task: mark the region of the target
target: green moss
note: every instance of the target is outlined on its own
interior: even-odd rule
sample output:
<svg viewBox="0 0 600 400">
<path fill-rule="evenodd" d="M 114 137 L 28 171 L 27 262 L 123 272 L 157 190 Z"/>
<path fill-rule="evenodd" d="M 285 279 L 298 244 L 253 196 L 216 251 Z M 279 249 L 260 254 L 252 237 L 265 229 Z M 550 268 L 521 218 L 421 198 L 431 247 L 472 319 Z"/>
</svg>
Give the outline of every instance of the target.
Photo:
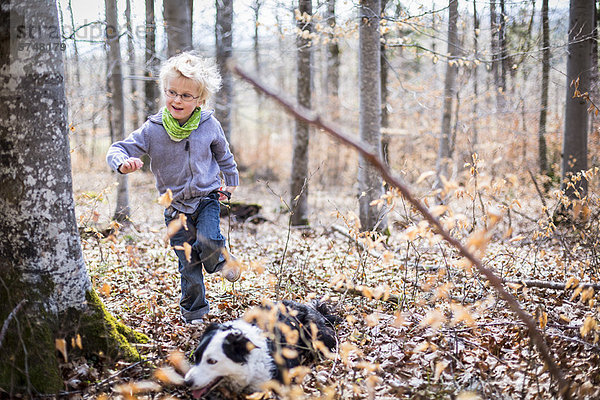
<svg viewBox="0 0 600 400">
<path fill-rule="evenodd" d="M 12 260 L 0 259 L 0 265 L 4 266 L 2 274 L 2 285 L 0 285 L 0 321 L 8 322 L 7 329 L 1 345 L 0 354 L 0 386 L 11 398 L 14 394 L 27 393 L 33 395 L 39 392 L 46 393 L 56 393 L 63 388 L 63 381 L 58 368 L 53 333 L 56 327 L 56 320 L 39 308 L 40 304 L 44 304 L 44 300 L 54 288 L 53 281 L 46 276 L 41 275 L 41 282 L 36 286 L 36 290 L 32 290 L 31 285 L 23 282 L 21 278 L 22 273 L 11 267 Z"/>
<path fill-rule="evenodd" d="M 149 341 L 148 337 L 140 333 L 135 332 L 130 328 L 117 321 L 106 309 L 96 292 L 92 290 L 85 295 L 88 302 L 89 311 L 81 317 L 81 325 L 79 331 L 82 338 L 84 352 L 89 353 L 102 353 L 112 359 L 117 359 L 122 358 L 128 361 L 132 361 L 141 359 L 140 355 L 130 342 L 145 343 Z"/>
</svg>

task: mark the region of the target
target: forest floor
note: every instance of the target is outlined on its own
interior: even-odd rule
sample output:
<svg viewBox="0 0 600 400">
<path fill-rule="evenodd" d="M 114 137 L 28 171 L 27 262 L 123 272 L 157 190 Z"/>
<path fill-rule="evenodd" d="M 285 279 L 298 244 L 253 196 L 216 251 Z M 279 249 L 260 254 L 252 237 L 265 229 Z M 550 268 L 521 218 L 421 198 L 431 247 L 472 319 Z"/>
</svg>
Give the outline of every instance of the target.
<svg viewBox="0 0 600 400">
<path fill-rule="evenodd" d="M 354 188 L 310 189 L 310 229 L 289 229 L 287 184 L 259 182 L 241 185 L 232 200 L 260 204 L 263 221 L 236 221 L 226 217 L 221 220 L 222 233 L 228 237 L 231 252 L 245 265 L 241 280 L 232 285 L 216 274 L 206 276 L 207 296 L 212 308 L 206 322 L 232 320 L 265 299 L 327 300 L 343 320 L 337 328 L 339 346 L 335 354 L 314 364 L 302 381 L 279 396 L 291 398 L 446 399 L 557 398 L 557 386 L 545 368 L 522 323 L 479 273 L 461 262 L 459 255 L 421 222 L 421 218 L 397 196 L 388 218 L 391 234 L 376 242 L 359 235 L 354 214 L 356 199 Z M 81 172 L 74 175 L 75 198 L 85 257 L 93 284 L 110 312 L 125 324 L 149 336 L 151 342 L 138 347 L 144 362 L 112 364 L 100 358 L 93 361 L 76 359 L 62 365 L 67 389 L 74 397 L 131 398 L 191 398 L 191 394 L 174 379 L 162 376 L 155 371 L 169 364 L 169 354 L 192 353 L 204 326 L 182 324 L 178 308 L 179 280 L 175 255 L 165 242 L 166 231 L 151 174 L 133 173 L 131 180 L 132 225 L 108 236 L 97 233 L 108 226 L 114 199 L 113 174 Z M 597 316 L 594 293 L 582 288 L 574 281 L 597 282 L 599 274 L 595 245 L 575 244 L 571 232 L 547 234 L 540 197 L 523 188 L 524 183 L 498 179 L 478 186 L 467 175 L 464 186 L 453 187 L 445 216 L 452 217 L 452 235 L 479 250 L 486 266 L 505 279 L 515 281 L 506 287 L 538 324 L 555 359 L 580 398 L 600 398 L 600 372 Z M 569 290 L 540 289 L 517 283 L 525 279 L 574 283 Z M 501 220 L 480 243 L 474 243 L 474 232 L 491 223 L 490 214 L 501 214 Z M 225 388 L 217 388 L 210 396 L 217 398 L 234 398 Z M 588 224 L 587 244 L 599 240 L 593 224 Z M 427 201 L 427 191 L 418 196 Z M 504 187 L 493 186 L 502 180 Z"/>
</svg>

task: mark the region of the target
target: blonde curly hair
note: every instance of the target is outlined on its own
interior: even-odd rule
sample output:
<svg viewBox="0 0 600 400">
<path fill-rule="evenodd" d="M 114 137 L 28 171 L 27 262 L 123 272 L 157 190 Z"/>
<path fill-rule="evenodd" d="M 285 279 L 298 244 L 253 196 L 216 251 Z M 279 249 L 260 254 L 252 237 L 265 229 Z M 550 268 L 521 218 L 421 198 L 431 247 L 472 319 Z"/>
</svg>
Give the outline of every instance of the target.
<svg viewBox="0 0 600 400">
<path fill-rule="evenodd" d="M 170 80 L 182 77 L 190 79 L 198 86 L 200 93 L 200 100 L 202 104 L 206 104 L 211 97 L 219 91 L 222 82 L 220 74 L 216 65 L 213 60 L 201 57 L 189 52 L 184 52 L 168 59 L 161 67 L 159 76 L 160 86 L 163 93 Z"/>
</svg>

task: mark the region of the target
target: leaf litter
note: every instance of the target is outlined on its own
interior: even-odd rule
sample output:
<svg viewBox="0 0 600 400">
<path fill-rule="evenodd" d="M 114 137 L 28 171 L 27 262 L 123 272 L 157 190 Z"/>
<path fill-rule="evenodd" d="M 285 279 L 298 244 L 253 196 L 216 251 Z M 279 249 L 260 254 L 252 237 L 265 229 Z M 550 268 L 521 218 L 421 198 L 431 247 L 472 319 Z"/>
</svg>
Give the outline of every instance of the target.
<svg viewBox="0 0 600 400">
<path fill-rule="evenodd" d="M 256 224 L 222 219 L 221 228 L 244 271 L 239 282 L 231 284 L 216 274 L 206 276 L 207 296 L 212 308 L 205 322 L 223 322 L 240 317 L 248 308 L 261 304 L 262 299 L 326 300 L 334 305 L 343 322 L 337 328 L 339 345 L 336 353 L 309 367 L 287 388 L 273 388 L 246 398 L 270 398 L 275 391 L 282 398 L 461 398 L 557 398 L 556 389 L 520 321 L 482 278 L 395 194 L 389 192 L 380 204 L 389 208 L 390 237 L 375 237 L 359 233 L 352 194 L 311 190 L 313 216 L 310 229 L 288 229 L 288 217 L 279 197 L 285 198 L 285 188 L 279 195 L 259 182 L 236 191 L 236 198 L 262 204 L 266 223 Z M 481 182 L 476 193 L 471 182 L 445 185 L 446 204 L 434 205 L 436 193 L 424 191 L 420 194 L 454 235 L 480 254 L 486 266 L 511 283 L 506 286 L 526 311 L 536 319 L 554 358 L 571 383 L 577 398 L 595 398 L 600 395 L 598 308 L 594 290 L 580 284 L 599 280 L 593 239 L 598 240 L 597 225 L 590 216 L 586 228 L 573 233 L 560 232 L 539 208 L 537 199 L 520 194 L 517 181 Z M 166 232 L 159 203 L 147 194 L 137 200 L 139 220 L 134 212 L 132 227 L 113 227 L 111 235 L 103 235 L 100 227 L 107 222 L 109 204 L 89 190 L 76 201 L 83 247 L 92 282 L 110 312 L 127 325 L 149 336 L 152 342 L 138 347 L 146 362 L 91 365 L 89 360 L 71 360 L 63 365 L 67 387 L 76 396 L 118 398 L 191 398 L 181 382 L 203 326 L 185 325 L 179 317 L 179 279 L 176 256 L 164 241 Z M 563 282 L 568 286 L 566 291 L 529 287 L 522 282 L 531 280 Z M 575 214 L 599 212 L 593 196 L 585 204 L 574 207 Z M 224 387 L 218 387 L 209 398 L 236 398 Z M 151 182 L 142 177 L 137 192 L 153 193 Z M 584 235 L 587 242 L 571 240 L 573 235 Z M 431 177 L 425 173 L 419 178 L 422 182 Z M 346 233 L 331 228 L 340 225 Z"/>
</svg>

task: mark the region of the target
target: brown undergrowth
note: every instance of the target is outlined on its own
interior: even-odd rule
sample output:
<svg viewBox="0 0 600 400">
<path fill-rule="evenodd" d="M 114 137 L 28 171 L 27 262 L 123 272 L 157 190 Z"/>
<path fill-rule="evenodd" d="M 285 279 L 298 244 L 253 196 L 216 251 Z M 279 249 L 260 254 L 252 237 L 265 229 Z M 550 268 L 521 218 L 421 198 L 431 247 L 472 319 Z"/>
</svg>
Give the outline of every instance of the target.
<svg viewBox="0 0 600 400">
<path fill-rule="evenodd" d="M 311 190 L 311 229 L 288 230 L 288 214 L 279 197 L 286 198 L 285 189 L 262 181 L 241 186 L 236 199 L 261 204 L 266 222 L 259 224 L 222 220 L 222 230 L 229 239 L 231 251 L 246 267 L 241 280 L 233 285 L 212 274 L 205 280 L 212 311 L 206 321 L 227 321 L 241 316 L 250 307 L 280 297 L 303 301 L 315 298 L 329 301 L 344 320 L 337 328 L 339 345 L 336 353 L 312 366 L 301 382 L 278 393 L 285 398 L 556 398 L 556 389 L 529 340 L 526 329 L 483 279 L 433 232 L 401 198 L 390 192 L 380 203 L 389 208 L 390 237 L 375 238 L 360 234 L 353 212 L 355 200 L 352 192 Z M 454 236 L 470 246 L 496 274 L 509 281 L 508 289 L 537 321 L 554 358 L 567 377 L 576 398 L 596 398 L 600 381 L 597 309 L 594 290 L 585 289 L 580 283 L 598 281 L 596 246 L 598 235 L 594 214 L 599 210 L 595 194 L 595 171 L 590 171 L 590 194 L 585 201 L 571 205 L 575 223 L 556 227 L 551 216 L 562 200 L 555 194 L 545 195 L 546 209 L 533 189 L 515 177 L 491 178 L 479 173 L 475 157 L 455 184 L 449 182 L 441 193 L 424 189 L 434 177 L 426 172 L 416 179 L 420 198 L 428 204 Z M 179 281 L 175 256 L 165 243 L 165 231 L 151 180 L 140 174 L 132 184 L 134 208 L 131 228 L 101 232 L 108 224 L 111 190 L 110 177 L 101 175 L 92 183 L 76 178 L 76 195 L 83 246 L 93 283 L 109 311 L 127 325 L 147 335 L 152 341 L 138 347 L 146 361 L 108 365 L 101 360 L 73 360 L 62 368 L 70 396 L 120 398 L 186 398 L 190 395 L 175 377 L 156 376 L 158 368 L 177 364 L 167 359 L 178 350 L 188 355 L 195 347 L 202 328 L 181 323 L 178 309 Z M 568 283 L 569 289 L 559 291 L 525 286 L 525 279 Z M 225 388 L 216 388 L 213 398 L 232 398 Z M 445 203 L 440 208 L 435 201 L 441 196 Z M 270 397 L 269 393 L 260 393 L 251 398 Z"/>
</svg>

